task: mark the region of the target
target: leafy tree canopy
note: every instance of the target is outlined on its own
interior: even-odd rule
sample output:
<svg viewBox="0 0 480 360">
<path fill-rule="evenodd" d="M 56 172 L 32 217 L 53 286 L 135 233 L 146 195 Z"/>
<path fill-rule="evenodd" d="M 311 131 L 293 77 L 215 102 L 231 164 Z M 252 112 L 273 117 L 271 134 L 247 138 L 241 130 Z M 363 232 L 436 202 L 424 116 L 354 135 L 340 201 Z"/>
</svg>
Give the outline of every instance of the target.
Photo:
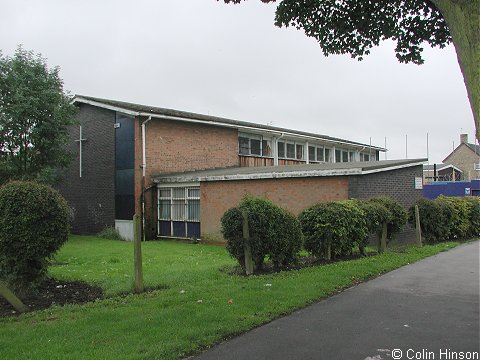
<svg viewBox="0 0 480 360">
<path fill-rule="evenodd" d="M 70 104 L 70 100 L 63 90 L 63 83 L 59 76 L 59 67 L 49 69 L 45 59 L 26 50 L 19 46 L 13 57 L 5 56 L 0 52 L 0 184 L 11 179 L 32 179 L 52 183 L 58 180 L 58 170 L 68 164 L 70 157 L 66 150 L 67 128 L 73 123 L 75 107 Z"/>
<path fill-rule="evenodd" d="M 312 37 L 319 43 L 325 55 L 336 54 L 348 54 L 361 61 L 364 56 L 369 54 L 372 47 L 379 45 L 380 41 L 390 39 L 396 42 L 396 56 L 400 62 L 422 64 L 422 46 L 426 44 L 442 48 L 452 41 L 455 46 L 459 63 L 464 79 L 477 131 L 477 137 L 480 141 L 480 0 L 281 0 L 277 6 L 275 22 L 277 26 L 293 26 L 304 31 L 307 36 Z M 224 0 L 225 3 L 239 3 L 244 0 Z M 274 2 L 277 0 L 260 0 L 265 3 Z"/>
<path fill-rule="evenodd" d="M 292 26 L 304 30 L 306 35 L 317 40 L 326 56 L 333 54 L 349 54 L 353 57 L 362 60 L 364 55 L 368 55 L 372 47 L 379 45 L 380 41 L 390 39 L 396 41 L 396 57 L 402 62 L 424 63 L 421 54 L 423 41 L 433 46 L 443 47 L 451 41 L 451 37 L 443 17 L 432 3 L 421 0 L 412 0 L 408 1 L 394 0 L 367 1 L 363 0 L 282 0 L 277 7 L 275 22 L 277 26 Z M 243 0 L 225 0 L 226 3 L 238 3 Z M 276 0 L 262 0 L 262 2 L 273 2 Z"/>
</svg>

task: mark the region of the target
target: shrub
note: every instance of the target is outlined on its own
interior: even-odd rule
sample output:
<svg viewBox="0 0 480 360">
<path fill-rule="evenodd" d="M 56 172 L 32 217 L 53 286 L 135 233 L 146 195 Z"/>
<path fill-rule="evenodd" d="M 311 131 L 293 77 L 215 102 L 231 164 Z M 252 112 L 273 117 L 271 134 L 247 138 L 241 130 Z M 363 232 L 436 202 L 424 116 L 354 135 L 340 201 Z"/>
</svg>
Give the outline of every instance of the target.
<svg viewBox="0 0 480 360">
<path fill-rule="evenodd" d="M 356 203 L 355 201 L 349 200 L 345 201 L 322 203 L 316 205 L 303 211 L 299 216 L 300 221 L 305 239 L 304 245 L 306 250 L 316 257 L 324 256 L 328 258 L 351 253 L 355 244 L 365 244 L 368 233 L 368 230 L 364 213 Z"/>
<path fill-rule="evenodd" d="M 391 219 L 392 214 L 390 212 L 386 207 L 379 202 L 375 201 L 368 200 L 364 201 L 360 200 L 355 200 L 358 207 L 363 210 L 368 234 L 375 235 L 380 238 L 384 223 L 388 223 Z M 359 243 L 359 247 L 362 254 L 365 255 L 363 250 L 368 244 L 368 237 L 365 237 L 363 242 Z"/>
<path fill-rule="evenodd" d="M 409 210 L 409 222 L 416 228 L 415 209 L 415 205 L 417 205 L 419 209 L 420 224 L 422 235 L 427 243 L 431 243 L 431 244 L 448 239 L 449 229 L 449 225 L 443 208 L 435 201 L 423 198 L 417 200 L 413 206 Z"/>
<path fill-rule="evenodd" d="M 467 236 L 470 237 L 476 237 L 480 236 L 480 197 L 467 197 L 463 198 L 469 205 L 469 219 L 470 225 Z"/>
<path fill-rule="evenodd" d="M 444 220 L 447 220 L 448 228 L 448 233 L 446 237 L 448 239 L 461 239 L 466 237 L 468 233 L 470 228 L 469 215 L 469 204 L 461 198 L 453 197 L 448 197 L 441 195 L 435 201 L 442 207 L 444 216 Z"/>
<path fill-rule="evenodd" d="M 238 260 L 239 264 L 244 268 L 245 264 L 244 248 L 243 231 L 243 219 L 241 211 L 239 208 L 231 208 L 225 212 L 221 219 L 221 231 L 225 240 L 227 240 L 226 247 L 227 250 L 232 257 Z"/>
<path fill-rule="evenodd" d="M 467 237 L 474 237 L 480 235 L 480 199 L 473 197 L 451 197 L 441 196 L 434 200 L 419 199 L 416 203 L 419 207 L 422 234 L 427 242 L 431 243 L 453 239 L 459 239 Z M 409 211 L 409 221 L 413 224 L 415 224 L 414 206 Z"/>
<path fill-rule="evenodd" d="M 387 225 L 387 239 L 391 240 L 401 231 L 406 223 L 407 223 L 408 215 L 406 211 L 399 203 L 392 199 L 388 197 L 379 197 L 370 199 L 369 201 L 375 204 L 379 204 L 383 206 L 390 212 L 390 216 Z"/>
<path fill-rule="evenodd" d="M 109 240 L 124 240 L 126 239 L 122 237 L 119 232 L 116 228 L 111 226 L 106 226 L 102 231 L 97 234 L 98 237 Z"/>
<path fill-rule="evenodd" d="M 46 273 L 48 261 L 67 240 L 69 232 L 69 208 L 63 197 L 55 190 L 47 186 L 31 182 L 14 181 L 6 184 L 0 188 L 0 275 L 13 289 L 23 292 L 35 287 L 42 280 Z"/>
<path fill-rule="evenodd" d="M 223 237 L 227 240 L 227 250 L 231 256 L 238 260 L 241 266 L 244 267 L 244 259 L 243 219 L 242 212 L 246 213 L 248 218 L 250 238 L 249 242 L 252 254 L 252 258 L 257 270 L 263 267 L 264 259 L 268 256 L 276 267 L 287 266 L 294 262 L 302 244 L 302 238 L 300 226 L 297 219 L 285 210 L 277 206 L 268 200 L 257 198 L 245 197 L 240 204 L 238 208 L 233 208 L 226 211 L 221 220 Z"/>
<path fill-rule="evenodd" d="M 300 223 L 296 217 L 284 209 L 279 208 L 280 210 L 278 214 L 276 234 L 269 247 L 268 255 L 275 267 L 286 267 L 294 263 L 302 246 L 302 235 Z"/>
</svg>

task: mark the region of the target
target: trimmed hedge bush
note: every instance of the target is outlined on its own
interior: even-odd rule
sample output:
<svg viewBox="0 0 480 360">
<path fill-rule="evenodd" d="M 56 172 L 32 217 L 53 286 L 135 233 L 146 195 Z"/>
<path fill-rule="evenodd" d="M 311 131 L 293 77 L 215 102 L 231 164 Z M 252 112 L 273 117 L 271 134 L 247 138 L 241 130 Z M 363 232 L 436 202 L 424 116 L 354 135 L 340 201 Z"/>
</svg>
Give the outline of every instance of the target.
<svg viewBox="0 0 480 360">
<path fill-rule="evenodd" d="M 365 246 L 368 236 L 368 229 L 363 210 L 359 207 L 356 201 L 350 200 L 345 201 L 322 203 L 316 205 L 303 211 L 299 216 L 300 222 L 305 239 L 304 246 L 306 250 L 316 257 L 325 257 L 328 259 L 338 256 L 351 254 L 355 245 Z"/>
<path fill-rule="evenodd" d="M 470 237 L 476 237 L 480 236 L 480 197 L 473 196 L 471 197 L 467 197 L 463 198 L 469 206 L 469 219 L 470 225 L 467 236 Z"/>
<path fill-rule="evenodd" d="M 0 188 L 0 277 L 4 279 L 10 287 L 21 293 L 35 287 L 45 277 L 48 261 L 55 253 L 68 239 L 70 215 L 68 205 L 62 196 L 55 190 L 47 186 L 32 182 L 15 181 L 6 184 Z"/>
<path fill-rule="evenodd" d="M 419 206 L 419 213 L 422 235 L 426 242 L 432 244 L 442 240 L 448 239 L 449 230 L 449 226 L 444 209 L 437 202 L 423 198 L 417 200 L 414 206 L 409 209 L 409 222 L 416 228 L 415 211 L 415 205 Z"/>
<path fill-rule="evenodd" d="M 380 202 L 367 200 L 366 201 L 356 200 L 356 204 L 363 210 L 367 227 L 368 234 L 375 235 L 380 239 L 382 232 L 383 228 L 383 224 L 390 222 L 392 215 L 390 211 L 382 204 Z M 362 255 L 365 255 L 364 249 L 368 244 L 368 237 L 366 237 L 363 243 L 359 243 L 359 248 Z M 380 248 L 380 240 L 379 240 L 379 250 Z"/>
<path fill-rule="evenodd" d="M 351 254 L 357 245 L 361 253 L 364 254 L 364 249 L 368 243 L 369 234 L 381 235 L 383 224 L 387 222 L 387 236 L 390 240 L 401 230 L 407 221 L 407 213 L 398 203 L 389 198 L 375 198 L 368 200 L 347 200 L 335 202 L 321 203 L 303 211 L 299 217 L 305 239 L 305 249 L 317 257 L 323 256 L 328 259 L 332 257 Z"/>
<path fill-rule="evenodd" d="M 475 237 L 480 235 L 480 198 L 476 197 L 450 197 L 440 196 L 434 200 L 424 199 L 419 199 L 415 204 L 419 206 L 420 220 L 422 235 L 428 243 L 434 243 L 454 239 L 461 239 L 471 237 Z M 415 226 L 414 205 L 409 210 L 409 222 Z"/>
<path fill-rule="evenodd" d="M 252 258 L 256 269 L 261 269 L 267 256 L 273 263 L 275 267 L 286 267 L 294 263 L 301 248 L 302 244 L 302 237 L 300 225 L 298 221 L 293 215 L 269 201 L 264 199 L 249 197 L 245 197 L 238 207 L 227 210 L 221 219 L 222 231 L 223 236 L 227 241 L 226 247 L 231 256 L 238 260 L 239 264 L 244 268 L 244 249 L 245 241 L 243 237 L 243 220 L 242 211 L 246 213 L 248 218 L 250 237 L 249 242 L 252 254 Z"/>
<path fill-rule="evenodd" d="M 408 219 L 408 213 L 399 203 L 392 199 L 388 197 L 380 197 L 376 198 L 373 198 L 367 201 L 377 204 L 381 205 L 389 211 L 390 215 L 387 224 L 387 238 L 390 240 L 394 239 L 395 235 L 399 233 L 403 228 L 406 224 Z"/>
<path fill-rule="evenodd" d="M 448 209 L 449 231 L 449 239 L 461 239 L 466 238 L 470 227 L 469 218 L 469 208 L 468 203 L 463 200 L 463 198 L 453 197 L 448 197 L 441 195 L 435 201 L 440 204 L 443 204 Z"/>
</svg>

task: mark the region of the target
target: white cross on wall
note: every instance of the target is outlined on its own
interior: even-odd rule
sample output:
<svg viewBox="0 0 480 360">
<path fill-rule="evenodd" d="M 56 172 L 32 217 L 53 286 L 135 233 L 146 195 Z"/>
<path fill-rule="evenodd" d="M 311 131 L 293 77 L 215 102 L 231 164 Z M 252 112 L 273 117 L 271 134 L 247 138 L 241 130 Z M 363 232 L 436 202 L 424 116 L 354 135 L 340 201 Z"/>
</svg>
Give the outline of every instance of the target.
<svg viewBox="0 0 480 360">
<path fill-rule="evenodd" d="M 82 143 L 87 140 L 82 137 L 82 126 L 80 126 L 79 129 L 79 139 L 77 140 L 75 140 L 75 142 L 79 142 L 79 177 L 82 177 Z"/>
</svg>

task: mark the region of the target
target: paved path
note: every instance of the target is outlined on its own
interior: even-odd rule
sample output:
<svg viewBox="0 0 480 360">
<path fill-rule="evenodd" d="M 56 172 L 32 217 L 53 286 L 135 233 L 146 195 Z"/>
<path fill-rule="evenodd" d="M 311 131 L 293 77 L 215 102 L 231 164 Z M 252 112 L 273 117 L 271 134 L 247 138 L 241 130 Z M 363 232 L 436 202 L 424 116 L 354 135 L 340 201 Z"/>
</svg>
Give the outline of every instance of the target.
<svg viewBox="0 0 480 360">
<path fill-rule="evenodd" d="M 469 358 L 467 352 L 479 352 L 479 240 L 456 248 L 391 272 L 368 282 L 361 284 L 313 305 L 265 325 L 213 348 L 198 356 L 197 360 L 218 359 L 329 359 L 361 360 L 369 359 L 455 359 L 453 352 L 464 352 L 464 359 Z M 401 353 L 393 349 L 401 349 Z"/>
</svg>

